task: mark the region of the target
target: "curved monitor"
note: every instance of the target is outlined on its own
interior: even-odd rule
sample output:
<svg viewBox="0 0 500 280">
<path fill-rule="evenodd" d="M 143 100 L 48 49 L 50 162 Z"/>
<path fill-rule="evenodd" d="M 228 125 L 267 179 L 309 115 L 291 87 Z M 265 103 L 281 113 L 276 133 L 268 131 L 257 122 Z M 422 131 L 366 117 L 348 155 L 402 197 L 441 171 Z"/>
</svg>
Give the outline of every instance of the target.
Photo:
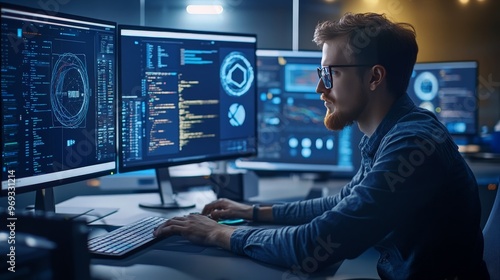
<svg viewBox="0 0 500 280">
<path fill-rule="evenodd" d="M 478 70 L 478 63 L 475 61 L 450 61 L 448 62 L 426 62 L 416 63 L 412 74 L 407 92 L 416 105 L 434 112 L 438 118 L 447 128 L 452 135 L 473 135 L 477 134 L 478 115 L 477 92 Z"/>
<path fill-rule="evenodd" d="M 119 172 L 153 168 L 159 168 L 190 163 L 236 158 L 257 154 L 256 109 L 256 70 L 255 65 L 256 35 L 245 34 L 204 32 L 123 25 L 119 26 L 120 42 L 120 125 L 121 141 L 119 155 Z"/>
<path fill-rule="evenodd" d="M 115 67 L 116 23 L 59 13 L 50 16 L 43 11 L 14 5 L 1 4 L 1 20 L 2 38 L 1 47 L 2 59 L 1 92 L 2 128 L 1 132 L 2 166 L 2 194 L 18 193 L 47 188 L 81 180 L 116 173 L 115 121 Z"/>
<path fill-rule="evenodd" d="M 326 129 L 323 122 L 326 111 L 324 104 L 320 99 L 320 95 L 315 92 L 318 81 L 317 68 L 321 63 L 321 52 L 304 51 L 257 50 L 258 88 L 258 126 L 259 140 L 257 157 L 240 159 L 235 162 L 236 167 L 248 169 L 268 171 L 294 171 L 334 173 L 338 175 L 351 176 L 358 170 L 360 158 L 358 144 L 362 134 L 355 125 L 338 132 L 333 132 Z"/>
</svg>

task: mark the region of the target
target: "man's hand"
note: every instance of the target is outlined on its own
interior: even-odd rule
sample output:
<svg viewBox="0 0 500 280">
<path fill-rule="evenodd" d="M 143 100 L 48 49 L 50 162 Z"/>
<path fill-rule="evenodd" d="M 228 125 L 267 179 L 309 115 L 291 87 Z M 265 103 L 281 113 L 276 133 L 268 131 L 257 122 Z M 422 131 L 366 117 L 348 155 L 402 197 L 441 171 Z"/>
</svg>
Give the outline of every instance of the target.
<svg viewBox="0 0 500 280">
<path fill-rule="evenodd" d="M 236 228 L 220 224 L 204 215 L 195 214 L 191 214 L 183 217 L 175 217 L 160 225 L 154 232 L 154 237 L 166 237 L 174 235 L 180 235 L 194 243 L 211 246 L 218 246 L 230 251 L 230 238 L 233 232 Z"/>
<path fill-rule="evenodd" d="M 251 220 L 253 215 L 252 206 L 232 201 L 228 199 L 222 198 L 210 203 L 206 205 L 202 211 L 202 215 L 209 215 L 212 219 L 216 220 L 225 219 L 242 219 Z"/>
</svg>

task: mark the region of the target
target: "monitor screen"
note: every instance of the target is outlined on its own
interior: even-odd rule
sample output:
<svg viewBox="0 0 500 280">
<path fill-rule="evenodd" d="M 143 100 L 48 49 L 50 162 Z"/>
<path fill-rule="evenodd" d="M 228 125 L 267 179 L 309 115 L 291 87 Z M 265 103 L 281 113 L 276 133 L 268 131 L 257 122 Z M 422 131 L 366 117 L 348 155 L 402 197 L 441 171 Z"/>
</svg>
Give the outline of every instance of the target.
<svg viewBox="0 0 500 280">
<path fill-rule="evenodd" d="M 438 62 L 416 63 L 412 74 L 407 92 L 416 105 L 434 112 L 438 118 L 447 128 L 452 135 L 473 135 L 477 133 L 477 118 L 478 114 L 477 105 L 477 75 L 478 65 L 476 61 L 456 61 L 452 62 Z"/>
<path fill-rule="evenodd" d="M 40 10 L 26 8 L 18 6 L 2 4 L 1 11 L 1 31 L 2 35 L 1 48 L 2 58 L 1 63 L 2 121 L 1 140 L 2 158 L 2 193 L 15 189 L 15 193 L 45 188 L 116 172 L 115 117 L 115 55 L 116 23 L 74 16 L 60 13 L 49 15 Z"/>
<path fill-rule="evenodd" d="M 256 74 L 255 63 L 256 35 L 204 32 L 133 26 L 119 26 L 120 42 L 120 91 L 120 133 L 121 137 L 120 152 L 120 172 L 151 168 L 165 167 L 189 163 L 228 159 L 256 154 L 257 145 L 256 124 Z"/>
<path fill-rule="evenodd" d="M 300 51 L 257 50 L 258 88 L 258 157 L 236 160 L 236 167 L 257 170 L 324 172 L 351 175 L 355 173 L 359 165 L 359 156 L 358 145 L 361 135 L 356 125 L 347 128 L 339 132 L 328 131 L 323 122 L 326 110 L 320 96 L 316 91 L 318 81 L 317 68 L 321 63 L 321 52 Z"/>
</svg>

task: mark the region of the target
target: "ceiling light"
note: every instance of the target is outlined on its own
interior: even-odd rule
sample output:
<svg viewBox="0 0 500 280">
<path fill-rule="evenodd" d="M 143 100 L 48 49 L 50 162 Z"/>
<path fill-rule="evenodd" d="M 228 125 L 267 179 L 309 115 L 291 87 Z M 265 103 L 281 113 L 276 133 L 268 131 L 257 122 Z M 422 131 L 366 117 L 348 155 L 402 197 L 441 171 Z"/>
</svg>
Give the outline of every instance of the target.
<svg viewBox="0 0 500 280">
<path fill-rule="evenodd" d="M 186 7 L 186 11 L 190 14 L 203 14 L 208 15 L 217 14 L 221 14 L 223 11 L 223 7 L 220 5 L 189 5 Z"/>
</svg>

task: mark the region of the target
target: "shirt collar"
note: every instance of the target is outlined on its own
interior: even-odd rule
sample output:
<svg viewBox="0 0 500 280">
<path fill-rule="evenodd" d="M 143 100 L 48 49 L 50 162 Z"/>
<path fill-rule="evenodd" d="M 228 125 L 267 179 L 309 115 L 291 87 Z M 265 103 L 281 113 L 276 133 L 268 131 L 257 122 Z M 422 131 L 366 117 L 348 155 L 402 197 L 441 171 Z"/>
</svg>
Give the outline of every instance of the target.
<svg viewBox="0 0 500 280">
<path fill-rule="evenodd" d="M 359 148 L 364 152 L 373 157 L 381 141 L 384 137 L 394 126 L 398 121 L 398 120 L 416 107 L 415 105 L 408 95 L 405 93 L 395 101 L 391 108 L 382 121 L 378 126 L 374 132 L 371 137 L 364 135 L 360 141 Z"/>
</svg>

